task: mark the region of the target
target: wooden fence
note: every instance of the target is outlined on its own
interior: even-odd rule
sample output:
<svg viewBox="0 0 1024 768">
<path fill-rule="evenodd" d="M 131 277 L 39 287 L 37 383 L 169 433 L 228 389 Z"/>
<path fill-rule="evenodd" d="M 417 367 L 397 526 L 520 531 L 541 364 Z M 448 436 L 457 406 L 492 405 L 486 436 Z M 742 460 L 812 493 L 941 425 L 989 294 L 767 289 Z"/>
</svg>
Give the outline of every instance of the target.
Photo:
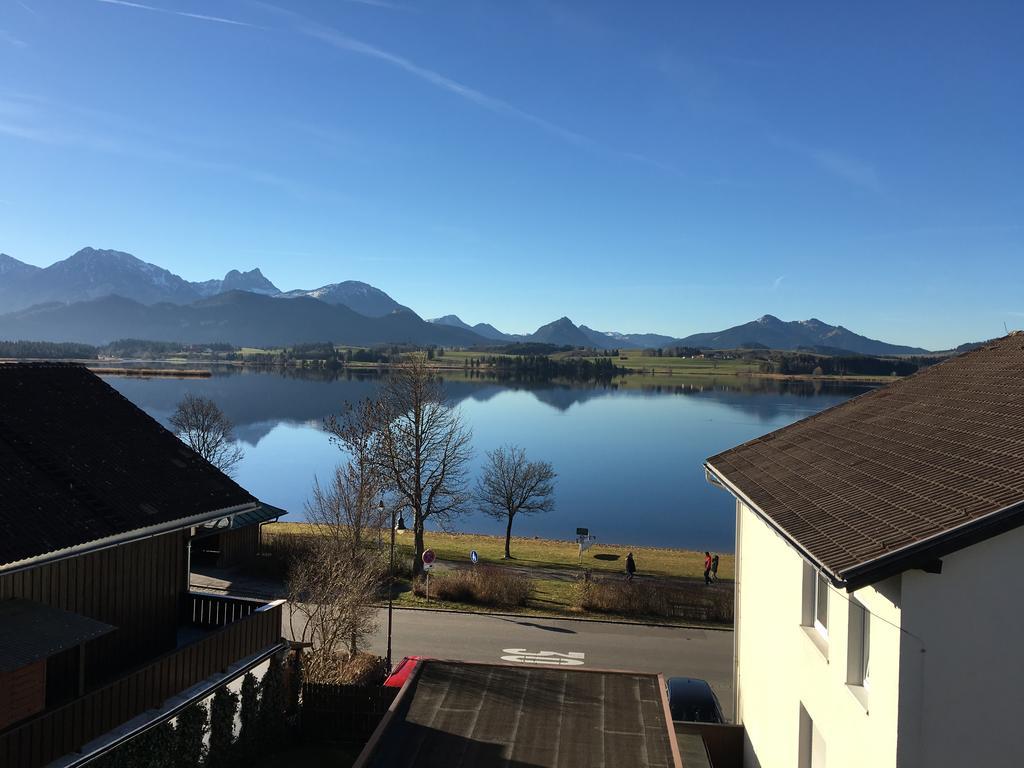
<svg viewBox="0 0 1024 768">
<path fill-rule="evenodd" d="M 225 672 L 229 666 L 281 641 L 282 603 L 257 608 L 237 620 L 226 624 L 205 624 L 223 627 L 189 644 L 170 652 L 150 663 L 61 707 L 44 713 L 7 732 L 0 735 L 0 768 L 36 768 L 66 754 L 80 750 L 83 745 L 148 710 L 160 707 L 169 698 L 215 674 Z M 238 610 L 247 611 L 250 606 L 244 605 Z"/>
<path fill-rule="evenodd" d="M 302 708 L 301 725 L 303 738 L 310 741 L 328 741 L 363 744 L 367 741 L 395 698 L 399 689 L 374 685 L 337 685 L 306 683 L 302 685 Z"/>
</svg>

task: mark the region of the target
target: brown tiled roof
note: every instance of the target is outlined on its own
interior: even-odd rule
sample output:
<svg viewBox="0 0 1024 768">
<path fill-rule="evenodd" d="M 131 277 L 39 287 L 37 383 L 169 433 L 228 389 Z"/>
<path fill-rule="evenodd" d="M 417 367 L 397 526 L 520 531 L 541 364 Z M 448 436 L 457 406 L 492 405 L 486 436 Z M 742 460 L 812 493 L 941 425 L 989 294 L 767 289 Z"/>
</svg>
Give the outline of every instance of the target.
<svg viewBox="0 0 1024 768">
<path fill-rule="evenodd" d="M 82 366 L 67 364 L 0 364 L 0 566 L 142 529 L 257 501 L 247 492 L 192 451 L 166 429 Z"/>
<path fill-rule="evenodd" d="M 1024 334 L 1013 334 L 708 459 L 707 467 L 753 505 L 770 523 L 841 582 L 906 554 L 926 552 L 929 545 L 992 523 L 997 515 L 1019 514 L 1015 507 L 1024 503 Z"/>
</svg>

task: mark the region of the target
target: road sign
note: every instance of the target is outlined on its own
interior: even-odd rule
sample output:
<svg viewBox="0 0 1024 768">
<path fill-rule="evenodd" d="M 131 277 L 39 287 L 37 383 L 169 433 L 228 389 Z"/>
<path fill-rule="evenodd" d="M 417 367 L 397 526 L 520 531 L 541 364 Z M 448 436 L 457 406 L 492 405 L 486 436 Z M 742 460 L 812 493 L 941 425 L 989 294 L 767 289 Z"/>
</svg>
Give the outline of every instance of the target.
<svg viewBox="0 0 1024 768">
<path fill-rule="evenodd" d="M 424 572 L 429 572 L 433 567 L 433 563 L 424 563 L 423 568 Z"/>
<path fill-rule="evenodd" d="M 479 559 L 478 554 L 476 550 L 472 550 L 470 553 L 470 557 L 471 561 L 473 564 L 477 564 Z"/>
<path fill-rule="evenodd" d="M 435 561 L 436 557 L 434 552 L 432 549 L 428 549 L 423 552 L 422 560 L 425 565 L 430 565 Z"/>
<path fill-rule="evenodd" d="M 504 661 L 535 665 L 560 666 L 576 666 L 584 664 L 585 654 L 581 652 L 572 652 L 564 653 L 552 651 L 546 651 L 530 652 L 525 649 L 511 648 L 502 649 L 503 654 L 500 658 Z"/>
<path fill-rule="evenodd" d="M 589 535 L 589 529 L 584 527 L 577 527 L 576 532 L 577 536 L 585 536 Z"/>
</svg>

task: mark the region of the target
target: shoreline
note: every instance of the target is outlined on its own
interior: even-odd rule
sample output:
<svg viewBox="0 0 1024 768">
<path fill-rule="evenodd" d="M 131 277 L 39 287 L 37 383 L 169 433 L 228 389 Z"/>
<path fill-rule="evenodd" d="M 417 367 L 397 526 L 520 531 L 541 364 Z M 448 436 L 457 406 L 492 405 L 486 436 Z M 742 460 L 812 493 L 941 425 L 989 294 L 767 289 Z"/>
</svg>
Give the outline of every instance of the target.
<svg viewBox="0 0 1024 768">
<path fill-rule="evenodd" d="M 100 361 L 87 359 L 51 358 L 0 358 L 0 364 L 23 363 L 74 363 L 83 365 L 98 375 L 179 378 L 204 378 L 213 376 L 212 368 L 217 367 L 271 371 L 297 371 L 324 372 L 332 369 L 291 364 L 280 364 L 246 360 L 206 360 L 198 358 L 139 360 L 113 359 Z M 785 374 L 759 372 L 726 367 L 718 368 L 651 368 L 633 368 L 631 373 L 614 376 L 605 384 L 662 386 L 690 379 L 758 379 L 770 381 L 799 381 L 856 384 L 885 384 L 904 378 L 899 376 Z M 431 364 L 431 368 L 441 373 L 472 373 L 474 377 L 487 376 L 500 380 L 493 366 L 485 366 L 469 369 L 462 365 Z M 341 363 L 334 371 L 385 372 L 391 367 L 389 363 L 354 363 Z M 207 366 L 186 368 L 153 366 Z M 578 383 L 595 383 L 590 380 Z"/>
</svg>

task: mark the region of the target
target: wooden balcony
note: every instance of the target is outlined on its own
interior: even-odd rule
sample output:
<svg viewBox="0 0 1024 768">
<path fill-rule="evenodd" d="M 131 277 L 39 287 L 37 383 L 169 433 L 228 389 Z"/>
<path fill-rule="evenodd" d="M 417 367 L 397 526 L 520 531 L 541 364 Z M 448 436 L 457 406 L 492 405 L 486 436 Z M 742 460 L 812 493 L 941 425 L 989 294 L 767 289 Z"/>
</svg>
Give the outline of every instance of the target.
<svg viewBox="0 0 1024 768">
<path fill-rule="evenodd" d="M 148 710 L 159 708 L 168 699 L 217 674 L 225 672 L 233 664 L 280 643 L 283 600 L 274 603 L 189 592 L 183 599 L 183 625 L 178 648 L 58 708 L 46 711 L 0 734 L 0 766 L 36 768 L 69 753 L 79 751 L 83 745 Z"/>
</svg>

